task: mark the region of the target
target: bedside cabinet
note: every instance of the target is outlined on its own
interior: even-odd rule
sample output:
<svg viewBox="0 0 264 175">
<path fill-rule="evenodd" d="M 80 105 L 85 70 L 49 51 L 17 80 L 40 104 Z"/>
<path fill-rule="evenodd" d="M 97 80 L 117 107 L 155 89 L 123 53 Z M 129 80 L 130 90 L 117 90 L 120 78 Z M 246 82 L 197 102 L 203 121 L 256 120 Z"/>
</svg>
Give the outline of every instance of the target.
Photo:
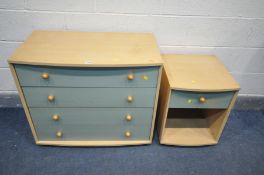
<svg viewBox="0 0 264 175">
<path fill-rule="evenodd" d="M 230 112 L 235 102 L 239 90 L 239 86 L 225 68 L 218 60 L 216 57 L 203 55 L 163 55 L 164 64 L 164 68 L 162 76 L 158 109 L 159 121 L 158 125 L 160 142 L 160 144 L 186 146 L 200 146 L 217 144 L 229 115 Z"/>
<path fill-rule="evenodd" d="M 36 143 L 42 145 L 73 146 L 114 146 L 148 144 L 152 142 L 153 133 L 161 73 L 162 60 L 154 38 L 152 34 L 144 33 L 102 33 L 35 31 L 15 52 L 9 60 L 10 68 L 14 77 L 21 100 Z"/>
</svg>

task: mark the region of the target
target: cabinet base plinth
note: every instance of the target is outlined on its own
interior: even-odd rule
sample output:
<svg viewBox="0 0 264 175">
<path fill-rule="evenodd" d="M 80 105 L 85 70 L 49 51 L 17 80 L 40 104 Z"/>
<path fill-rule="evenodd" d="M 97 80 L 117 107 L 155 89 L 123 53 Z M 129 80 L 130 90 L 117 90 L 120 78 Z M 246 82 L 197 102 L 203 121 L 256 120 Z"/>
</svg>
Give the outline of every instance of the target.
<svg viewBox="0 0 264 175">
<path fill-rule="evenodd" d="M 36 144 L 41 145 L 61 146 L 96 146 L 121 146 L 138 145 L 150 144 L 153 143 L 149 140 L 135 140 L 133 141 L 37 141 Z"/>
</svg>

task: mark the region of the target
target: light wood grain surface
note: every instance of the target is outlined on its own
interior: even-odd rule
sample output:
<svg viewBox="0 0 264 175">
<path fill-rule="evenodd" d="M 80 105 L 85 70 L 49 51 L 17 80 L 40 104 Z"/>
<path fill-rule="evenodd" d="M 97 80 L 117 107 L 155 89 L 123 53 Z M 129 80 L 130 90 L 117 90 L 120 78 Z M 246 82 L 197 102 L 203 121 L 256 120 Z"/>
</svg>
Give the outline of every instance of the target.
<svg viewBox="0 0 264 175">
<path fill-rule="evenodd" d="M 167 55 L 163 55 L 165 71 L 166 71 L 171 88 L 176 90 L 195 91 L 204 91 L 211 92 L 224 91 L 239 90 L 239 85 L 233 78 L 224 66 L 215 56 L 205 55 L 181 55 L 169 54 Z"/>
<path fill-rule="evenodd" d="M 16 72 L 15 68 L 13 64 L 9 64 L 10 69 L 12 74 L 18 91 L 22 105 L 24 109 L 26 116 L 30 126 L 31 130 L 32 133 L 35 141 L 36 143 L 38 140 L 38 138 L 35 127 L 33 123 L 29 109 L 27 105 L 25 97 L 21 86 Z"/>
<path fill-rule="evenodd" d="M 9 63 L 14 63 L 38 65 L 65 66 L 92 67 L 116 67 L 135 66 L 158 65 L 162 65 L 162 61 L 159 50 L 154 37 L 152 33 L 114 33 L 84 32 L 38 31 L 34 31 L 18 49 L 14 53 L 9 59 Z"/>
<path fill-rule="evenodd" d="M 36 144 L 41 145 L 46 145 L 63 146 L 79 146 L 77 147 L 84 146 L 97 146 L 95 147 L 102 146 L 120 146 L 133 145 L 150 144 L 151 144 L 151 141 L 149 140 L 136 140 L 130 141 L 132 140 L 126 141 L 118 141 L 114 140 L 112 141 L 37 141 Z"/>
</svg>

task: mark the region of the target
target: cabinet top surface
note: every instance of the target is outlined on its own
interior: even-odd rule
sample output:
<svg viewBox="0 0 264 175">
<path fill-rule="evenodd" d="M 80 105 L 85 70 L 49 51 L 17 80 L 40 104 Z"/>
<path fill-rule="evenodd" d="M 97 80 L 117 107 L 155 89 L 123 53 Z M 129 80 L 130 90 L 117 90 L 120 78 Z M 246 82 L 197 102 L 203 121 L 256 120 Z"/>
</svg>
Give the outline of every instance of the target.
<svg viewBox="0 0 264 175">
<path fill-rule="evenodd" d="M 154 37 L 151 33 L 120 33 L 108 32 L 104 33 L 98 32 L 80 32 L 58 31 L 34 31 L 26 40 L 13 54 L 8 61 L 9 63 L 28 64 L 38 65 L 69 66 L 92 67 L 114 67 L 137 66 L 149 66 L 162 65 L 163 62 L 161 58 L 159 50 Z"/>
<path fill-rule="evenodd" d="M 171 89 L 193 91 L 200 91 L 215 92 L 235 90 L 239 90 L 240 88 L 238 84 L 231 75 L 225 67 L 215 56 L 205 55 L 177 55 L 169 54 L 167 55 L 163 55 L 164 64 L 165 72 L 166 72 Z"/>
</svg>

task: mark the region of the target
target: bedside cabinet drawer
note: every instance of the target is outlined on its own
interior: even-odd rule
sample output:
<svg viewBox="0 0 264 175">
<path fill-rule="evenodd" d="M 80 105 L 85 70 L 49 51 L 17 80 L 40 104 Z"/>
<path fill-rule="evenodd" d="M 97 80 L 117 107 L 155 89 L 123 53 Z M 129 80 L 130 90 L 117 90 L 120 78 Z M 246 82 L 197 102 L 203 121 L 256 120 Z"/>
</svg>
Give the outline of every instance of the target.
<svg viewBox="0 0 264 175">
<path fill-rule="evenodd" d="M 152 120 L 152 116 L 153 108 L 85 108 L 29 108 L 32 116 L 33 122 L 40 140 L 83 140 L 87 139 L 92 140 L 132 140 L 141 139 L 145 140 L 150 138 L 150 134 Z M 62 135 L 57 136 L 58 132 Z"/>
<path fill-rule="evenodd" d="M 228 107 L 232 98 L 234 94 L 234 92 L 212 92 L 208 93 L 198 92 L 194 92 L 182 91 L 172 90 L 169 105 L 170 108 L 211 108 L 224 109 Z"/>
<path fill-rule="evenodd" d="M 143 67 L 121 68 L 75 68 L 59 67 L 39 66 L 19 65 L 15 65 L 16 72 L 21 86 L 37 86 L 60 87 L 156 87 L 157 83 L 157 79 L 159 71 L 159 67 Z"/>
<path fill-rule="evenodd" d="M 156 90 L 155 88 L 54 88 L 30 87 L 24 87 L 23 89 L 26 100 L 29 107 L 152 107 L 154 106 L 154 102 Z"/>
</svg>

